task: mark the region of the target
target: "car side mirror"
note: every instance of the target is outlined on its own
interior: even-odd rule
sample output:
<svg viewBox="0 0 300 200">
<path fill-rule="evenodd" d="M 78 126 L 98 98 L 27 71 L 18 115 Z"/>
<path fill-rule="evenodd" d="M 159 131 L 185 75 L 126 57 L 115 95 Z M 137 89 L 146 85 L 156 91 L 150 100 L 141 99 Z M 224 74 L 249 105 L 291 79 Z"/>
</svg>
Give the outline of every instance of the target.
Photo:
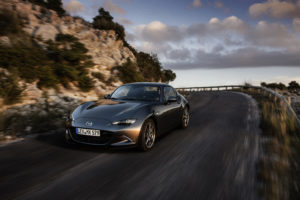
<svg viewBox="0 0 300 200">
<path fill-rule="evenodd" d="M 167 101 L 169 103 L 173 102 L 177 102 L 177 97 L 175 96 L 170 96 Z"/>
<path fill-rule="evenodd" d="M 111 97 L 111 95 L 110 94 L 106 94 L 104 97 L 104 99 L 110 99 Z"/>
</svg>

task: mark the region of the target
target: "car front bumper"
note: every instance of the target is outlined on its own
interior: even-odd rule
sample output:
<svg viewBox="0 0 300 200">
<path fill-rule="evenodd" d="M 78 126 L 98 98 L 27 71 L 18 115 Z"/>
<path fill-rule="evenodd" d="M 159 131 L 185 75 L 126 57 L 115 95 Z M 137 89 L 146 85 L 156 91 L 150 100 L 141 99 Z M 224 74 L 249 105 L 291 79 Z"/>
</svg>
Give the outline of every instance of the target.
<svg viewBox="0 0 300 200">
<path fill-rule="evenodd" d="M 137 144 L 140 131 L 140 128 L 137 127 L 133 128 L 122 129 L 113 131 L 107 131 L 101 130 L 101 134 L 99 137 L 95 136 L 89 136 L 81 135 L 77 134 L 75 130 L 76 128 L 72 126 L 66 128 L 66 130 L 65 135 L 66 139 L 70 139 L 75 142 L 78 143 L 86 144 L 90 145 L 107 146 L 133 146 Z"/>
</svg>

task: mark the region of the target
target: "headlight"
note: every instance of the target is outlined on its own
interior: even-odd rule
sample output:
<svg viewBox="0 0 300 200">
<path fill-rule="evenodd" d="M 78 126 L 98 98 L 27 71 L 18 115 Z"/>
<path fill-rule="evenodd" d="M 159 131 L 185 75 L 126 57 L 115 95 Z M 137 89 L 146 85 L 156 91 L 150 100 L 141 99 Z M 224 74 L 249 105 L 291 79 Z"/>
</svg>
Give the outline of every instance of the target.
<svg viewBox="0 0 300 200">
<path fill-rule="evenodd" d="M 113 122 L 112 124 L 115 125 L 130 125 L 135 123 L 136 121 L 136 119 L 125 119 L 127 120 L 122 120 Z"/>
</svg>

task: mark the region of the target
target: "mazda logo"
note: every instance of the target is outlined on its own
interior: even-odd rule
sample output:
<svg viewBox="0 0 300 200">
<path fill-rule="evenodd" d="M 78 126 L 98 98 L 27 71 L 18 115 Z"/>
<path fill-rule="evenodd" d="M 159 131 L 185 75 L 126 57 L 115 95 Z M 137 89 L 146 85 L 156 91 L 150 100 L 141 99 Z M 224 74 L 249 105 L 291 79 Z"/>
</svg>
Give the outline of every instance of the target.
<svg viewBox="0 0 300 200">
<path fill-rule="evenodd" d="M 84 124 L 86 124 L 86 126 L 92 126 L 93 124 L 93 122 L 88 121 Z"/>
</svg>

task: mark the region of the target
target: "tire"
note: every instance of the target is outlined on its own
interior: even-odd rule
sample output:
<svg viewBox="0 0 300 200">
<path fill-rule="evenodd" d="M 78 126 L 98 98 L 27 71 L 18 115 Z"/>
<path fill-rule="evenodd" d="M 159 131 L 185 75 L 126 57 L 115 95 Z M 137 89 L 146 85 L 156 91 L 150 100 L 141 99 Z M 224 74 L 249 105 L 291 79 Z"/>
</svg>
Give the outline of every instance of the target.
<svg viewBox="0 0 300 200">
<path fill-rule="evenodd" d="M 64 139 L 65 137 L 65 141 L 68 146 L 72 146 L 76 144 L 69 135 L 70 134 L 66 132 L 65 135 Z"/>
<path fill-rule="evenodd" d="M 147 119 L 144 123 L 141 130 L 139 138 L 139 143 L 138 145 L 139 149 L 143 151 L 147 151 L 151 149 L 154 145 L 156 137 L 156 127 L 154 121 L 151 119 Z"/>
<path fill-rule="evenodd" d="M 181 119 L 181 128 L 187 128 L 189 123 L 190 117 L 190 115 L 188 107 L 185 107 L 182 114 Z"/>
</svg>

